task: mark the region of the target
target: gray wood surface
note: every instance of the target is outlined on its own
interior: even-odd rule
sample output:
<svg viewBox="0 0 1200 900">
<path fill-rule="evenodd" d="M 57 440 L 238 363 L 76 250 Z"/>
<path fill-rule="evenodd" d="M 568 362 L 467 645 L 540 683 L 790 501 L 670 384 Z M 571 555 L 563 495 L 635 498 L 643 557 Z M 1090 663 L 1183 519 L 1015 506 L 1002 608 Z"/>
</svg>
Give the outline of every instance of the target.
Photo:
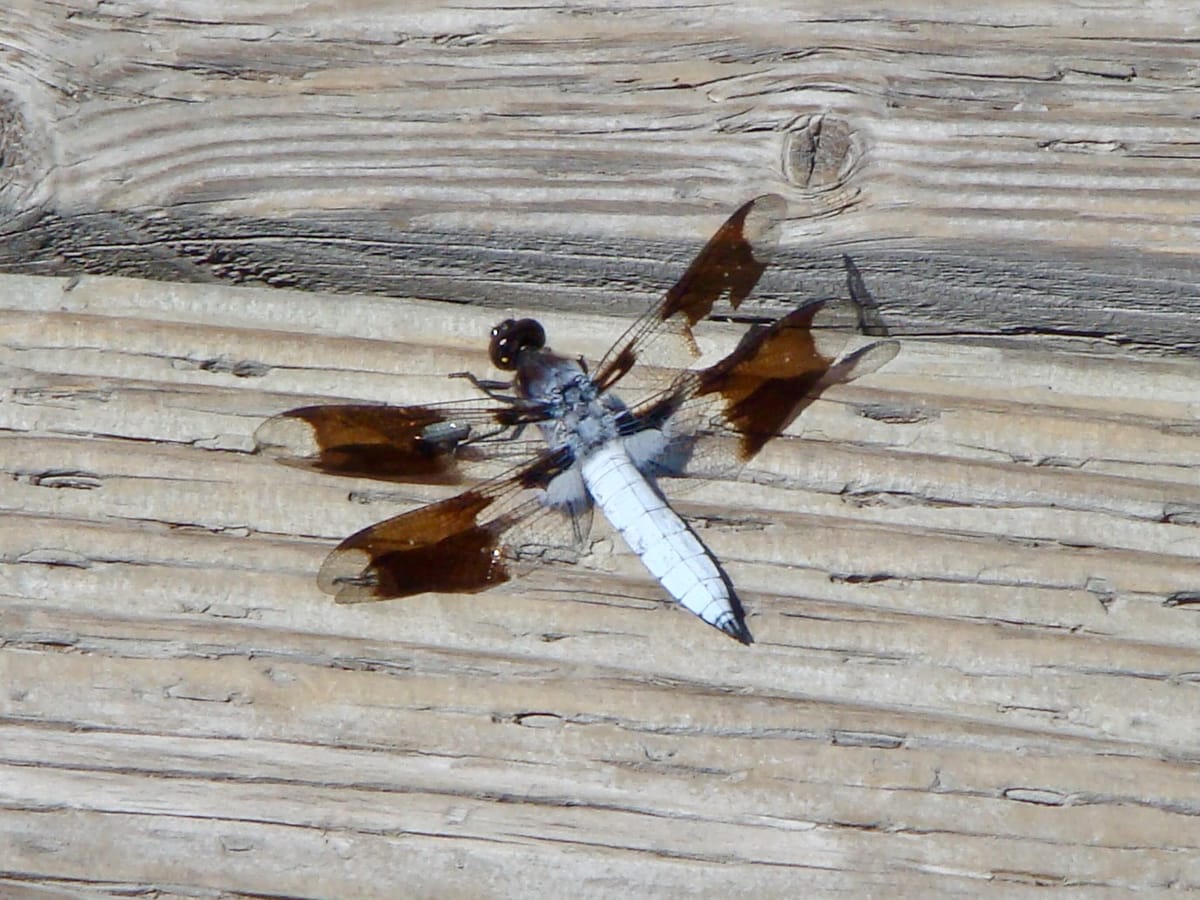
<svg viewBox="0 0 1200 900">
<path fill-rule="evenodd" d="M 459 305 L 243 288 L 9 276 L 3 280 L 6 390 L 0 413 L 3 650 L 0 654 L 0 859 L 9 882 L 119 889 L 325 896 L 577 894 L 881 893 L 1010 895 L 1025 885 L 1083 885 L 1100 894 L 1196 884 L 1196 626 L 1200 578 L 1200 448 L 1195 419 L 1196 363 L 904 340 L 901 354 L 879 373 L 829 391 L 735 481 L 664 486 L 731 572 L 759 643 L 745 649 L 673 606 L 601 522 L 582 564 L 544 569 L 482 596 L 425 596 L 402 602 L 340 608 L 315 589 L 314 574 L 332 544 L 355 529 L 439 495 L 441 489 L 378 485 L 288 469 L 251 454 L 251 432 L 268 414 L 312 400 L 346 397 L 403 402 L 458 396 L 464 386 L 445 372 L 486 369 L 482 338 L 496 314 Z M 545 318 L 557 347 L 596 358 L 622 325 L 609 317 L 555 313 Z M 742 329 L 714 322 L 700 332 L 709 354 L 729 349 Z"/>
<path fill-rule="evenodd" d="M 751 195 L 782 190 L 793 204 L 783 286 L 762 296 L 762 315 L 778 314 L 798 289 L 815 297 L 842 290 L 842 254 L 854 260 L 893 330 L 900 334 L 1045 333 L 1194 355 L 1200 342 L 1197 295 L 1200 93 L 1185 38 L 1195 19 L 1186 6 L 993 3 L 986 11 L 937 12 L 925 2 L 855 9 L 842 3 L 487 7 L 422 6 L 256 3 L 212 15 L 189 3 L 70 5 L 28 1 L 0 21 L 10 60 L 0 66 L 0 199 L 13 213 L 0 248 L 0 270 L 30 274 L 113 273 L 578 309 L 635 309 L 691 247 L 681 240 Z"/>
<path fill-rule="evenodd" d="M 0 14 L 0 895 L 215 896 L 1026 896 L 1051 888 L 1093 898 L 1200 888 L 1197 792 L 1200 571 L 1196 166 L 1200 121 L 1193 10 L 1179 5 L 997 4 L 955 12 L 920 3 L 476 7 L 378 3 L 24 3 Z M 604 524 L 580 565 L 546 567 L 490 593 L 340 608 L 315 589 L 314 575 L 328 549 L 352 530 L 440 495 L 439 491 L 315 476 L 252 455 L 254 427 L 290 405 L 352 398 L 417 404 L 463 395 L 448 371 L 487 371 L 485 335 L 503 310 L 542 317 L 557 348 L 598 359 L 631 313 L 658 295 L 737 202 L 774 189 L 790 199 L 783 254 L 742 318 L 769 318 L 813 297 L 859 295 L 903 341 L 900 355 L 877 374 L 831 390 L 739 477 L 663 486 L 730 570 L 759 643 L 744 649 L 672 606 Z M 699 331 L 710 355 L 732 347 L 745 324 L 713 321 Z"/>
</svg>

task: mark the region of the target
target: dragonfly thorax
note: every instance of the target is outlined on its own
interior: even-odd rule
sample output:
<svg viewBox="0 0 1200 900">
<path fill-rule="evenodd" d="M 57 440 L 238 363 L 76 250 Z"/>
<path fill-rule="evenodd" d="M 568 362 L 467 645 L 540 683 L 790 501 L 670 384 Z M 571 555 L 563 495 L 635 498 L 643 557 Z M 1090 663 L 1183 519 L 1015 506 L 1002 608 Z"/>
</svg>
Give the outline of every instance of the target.
<svg viewBox="0 0 1200 900">
<path fill-rule="evenodd" d="M 540 386 L 544 391 L 537 397 L 548 417 L 541 425 L 544 437 L 551 446 L 570 446 L 577 459 L 617 437 L 618 433 L 613 402 L 619 407 L 619 402 L 601 397 L 596 386 L 582 369 L 575 363 L 562 360 L 557 365 L 545 366 Z"/>
</svg>

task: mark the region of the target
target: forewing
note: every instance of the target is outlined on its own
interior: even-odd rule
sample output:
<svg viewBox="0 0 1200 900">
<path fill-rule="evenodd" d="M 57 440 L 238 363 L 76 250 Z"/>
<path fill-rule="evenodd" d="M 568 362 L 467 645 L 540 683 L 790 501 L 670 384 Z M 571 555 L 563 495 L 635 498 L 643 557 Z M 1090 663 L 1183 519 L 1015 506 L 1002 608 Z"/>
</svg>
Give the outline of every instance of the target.
<svg viewBox="0 0 1200 900">
<path fill-rule="evenodd" d="M 673 334 L 682 338 L 694 356 L 699 355 L 690 329 L 693 325 L 710 314 L 718 301 L 725 296 L 735 310 L 756 285 L 778 244 L 782 223 L 786 215 L 786 202 L 780 195 L 768 194 L 753 199 L 735 211 L 713 236 L 674 286 L 648 311 L 632 324 L 600 362 L 594 379 L 601 390 L 608 390 L 620 380 L 660 337 Z"/>
<path fill-rule="evenodd" d="M 537 410 L 501 405 L 480 406 L 463 403 L 448 403 L 423 406 L 394 406 L 358 404 L 309 406 L 289 410 L 266 421 L 254 432 L 258 451 L 282 463 L 329 473 L 411 483 L 450 484 L 463 482 L 473 463 L 525 453 L 532 455 L 532 442 L 517 441 L 515 427 L 539 420 Z"/>
<path fill-rule="evenodd" d="M 533 462 L 459 494 L 372 525 L 345 539 L 329 556 L 318 574 L 318 586 L 342 603 L 401 598 L 426 592 L 475 593 L 509 580 L 516 572 L 515 565 L 522 555 L 539 552 L 531 543 L 538 540 L 555 547 L 568 547 L 586 535 L 580 533 L 591 519 L 573 520 L 570 510 L 547 507 L 546 498 L 557 479 L 572 476 L 570 451 L 547 451 Z"/>
</svg>

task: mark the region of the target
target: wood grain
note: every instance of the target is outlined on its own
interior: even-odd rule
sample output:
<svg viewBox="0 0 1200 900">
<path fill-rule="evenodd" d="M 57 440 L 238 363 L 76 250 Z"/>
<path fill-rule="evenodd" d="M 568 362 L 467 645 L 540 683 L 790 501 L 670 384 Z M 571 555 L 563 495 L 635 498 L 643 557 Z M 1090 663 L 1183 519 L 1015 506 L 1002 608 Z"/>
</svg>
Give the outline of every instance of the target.
<svg viewBox="0 0 1200 900">
<path fill-rule="evenodd" d="M 36 274 L 87 272 L 385 294 L 626 313 L 645 305 L 655 285 L 684 263 L 692 246 L 677 237 L 702 230 L 751 195 L 780 190 L 793 204 L 781 281 L 759 294 L 759 314 L 771 318 L 788 309 L 787 290 L 834 297 L 844 290 L 843 254 L 853 258 L 894 332 L 904 334 L 1035 333 L 1195 355 L 1200 344 L 1197 296 L 1200 106 L 1195 65 L 1183 48 L 1194 22 L 1180 7 L 1000 2 L 982 10 L 932 12 L 927 3 L 890 3 L 888 12 L 838 3 L 667 5 L 476 7 L 376 3 L 242 4 L 217 15 L 190 2 L 77 5 L 31 0 L 0 21 L 0 40 L 13 49 L 0 65 L 0 200 L 12 214 L 0 252 L 0 270 Z"/>
<path fill-rule="evenodd" d="M 314 588 L 321 558 L 346 533 L 445 490 L 372 484 L 289 469 L 251 454 L 250 432 L 271 412 L 323 397 L 424 401 L 463 390 L 445 371 L 486 368 L 484 338 L 495 314 L 461 305 L 85 277 L 78 281 L 10 276 L 3 279 L 0 528 L 3 650 L 0 654 L 0 885 L 309 896 L 494 895 L 615 892 L 790 895 L 834 892 L 1009 895 L 1037 885 L 1085 886 L 1098 895 L 1195 886 L 1195 615 L 1200 577 L 1200 442 L 1195 429 L 1196 363 L 911 341 L 883 371 L 826 393 L 735 482 L 664 485 L 728 568 L 744 599 L 758 644 L 744 649 L 666 602 L 646 573 L 600 523 L 593 553 L 579 566 L 546 568 L 480 597 L 424 596 L 403 602 L 338 607 Z M 553 345 L 595 359 L 623 324 L 607 317 L 547 314 Z M 700 340 L 711 355 L 732 347 L 741 329 L 710 322 Z"/>
<path fill-rule="evenodd" d="M 23 0 L 0 15 L 0 892 L 6 896 L 818 896 L 1026 896 L 1049 886 L 1094 898 L 1200 888 L 1196 613 L 1200 608 L 1200 303 L 1196 302 L 1200 125 L 1194 11 L 1185 4 L 995 3 L 963 10 L 913 2 L 451 6 L 434 3 Z M 826 393 L 737 480 L 663 485 L 730 571 L 759 643 L 744 649 L 666 603 L 648 575 L 605 531 L 581 565 L 543 569 L 489 594 L 339 608 L 314 587 L 327 550 L 353 531 L 440 492 L 320 477 L 253 456 L 250 434 L 267 416 L 300 403 L 357 399 L 418 403 L 463 395 L 448 371 L 486 371 L 486 334 L 503 310 L 542 317 L 557 348 L 597 359 L 633 313 L 658 296 L 736 204 L 770 190 L 790 200 L 783 252 L 740 319 L 770 318 L 812 298 L 858 295 L 904 346 L 885 370 Z M 709 322 L 699 337 L 712 356 L 733 345 L 745 323 Z"/>
</svg>

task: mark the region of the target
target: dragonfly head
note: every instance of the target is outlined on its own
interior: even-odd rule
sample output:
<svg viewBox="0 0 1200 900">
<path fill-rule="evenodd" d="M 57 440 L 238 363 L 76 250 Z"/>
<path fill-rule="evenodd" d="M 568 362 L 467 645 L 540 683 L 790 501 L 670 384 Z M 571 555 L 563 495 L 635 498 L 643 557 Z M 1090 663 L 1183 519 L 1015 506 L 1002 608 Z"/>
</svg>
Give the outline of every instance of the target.
<svg viewBox="0 0 1200 900">
<path fill-rule="evenodd" d="M 491 330 L 490 357 L 492 364 L 501 370 L 512 371 L 517 369 L 519 356 L 523 350 L 538 350 L 545 346 L 546 337 L 544 329 L 538 321 L 526 318 L 518 320 L 508 319 L 503 321 Z"/>
</svg>

